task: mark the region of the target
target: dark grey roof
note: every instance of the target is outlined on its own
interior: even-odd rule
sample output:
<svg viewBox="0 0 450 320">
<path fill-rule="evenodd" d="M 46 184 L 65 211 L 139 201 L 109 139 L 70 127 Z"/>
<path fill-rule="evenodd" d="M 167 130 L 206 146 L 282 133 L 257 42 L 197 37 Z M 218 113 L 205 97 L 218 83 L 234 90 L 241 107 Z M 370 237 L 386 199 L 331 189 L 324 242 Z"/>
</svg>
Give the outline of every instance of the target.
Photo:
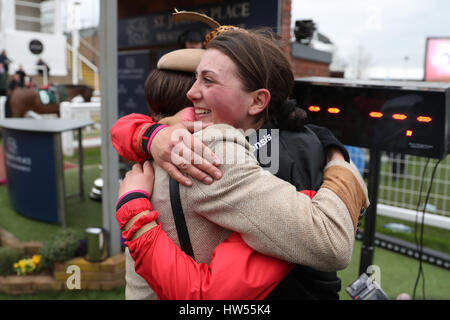
<svg viewBox="0 0 450 320">
<path fill-rule="evenodd" d="M 293 42 L 291 46 L 292 50 L 291 51 L 291 55 L 295 58 L 299 58 L 311 61 L 320 62 L 330 64 L 332 60 L 332 55 L 331 53 L 326 51 L 318 50 L 309 46 L 301 44 L 297 42 Z"/>
</svg>

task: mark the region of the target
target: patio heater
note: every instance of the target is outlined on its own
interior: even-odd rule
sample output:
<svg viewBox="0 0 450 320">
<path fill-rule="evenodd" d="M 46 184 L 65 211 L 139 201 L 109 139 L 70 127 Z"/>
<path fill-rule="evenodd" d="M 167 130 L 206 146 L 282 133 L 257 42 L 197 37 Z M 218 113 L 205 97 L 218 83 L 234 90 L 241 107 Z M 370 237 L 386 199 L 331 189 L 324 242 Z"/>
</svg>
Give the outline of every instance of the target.
<svg viewBox="0 0 450 320">
<path fill-rule="evenodd" d="M 297 100 L 297 105 L 301 107 L 307 112 L 310 123 L 328 127 L 340 141 L 347 145 L 368 148 L 370 152 L 370 159 L 368 177 L 368 191 L 371 204 L 366 213 L 360 263 L 359 274 L 366 272 L 367 268 L 372 265 L 375 239 L 376 214 L 377 206 L 381 156 L 381 152 L 385 151 L 431 158 L 442 159 L 450 152 L 450 83 L 399 81 L 363 81 L 334 78 L 311 77 L 296 79 L 293 97 Z"/>
</svg>

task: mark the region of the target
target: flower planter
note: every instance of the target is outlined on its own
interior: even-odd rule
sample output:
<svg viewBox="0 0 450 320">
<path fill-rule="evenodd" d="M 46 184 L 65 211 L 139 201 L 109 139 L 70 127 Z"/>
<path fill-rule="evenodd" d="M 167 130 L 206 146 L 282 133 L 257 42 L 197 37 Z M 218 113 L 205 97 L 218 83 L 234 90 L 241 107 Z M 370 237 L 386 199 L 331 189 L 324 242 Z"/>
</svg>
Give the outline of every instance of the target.
<svg viewBox="0 0 450 320">
<path fill-rule="evenodd" d="M 48 291 L 77 290 L 111 290 L 125 285 L 125 257 L 123 253 L 115 256 L 110 257 L 103 261 L 94 263 L 88 261 L 82 257 L 76 257 L 64 263 L 56 263 L 52 274 L 47 270 L 43 270 L 36 274 L 31 275 L 19 276 L 15 275 L 11 276 L 0 277 L 0 292 L 10 294 L 29 294 Z M 76 275 L 71 271 L 70 266 L 79 266 L 80 288 L 74 288 L 67 283 L 72 282 L 70 277 Z"/>
<path fill-rule="evenodd" d="M 118 255 L 110 257 L 101 262 L 89 262 L 83 257 L 76 257 L 63 263 L 55 263 L 52 272 L 48 270 L 43 269 L 37 272 L 27 275 L 20 276 L 16 275 L 6 276 L 0 276 L 0 293 L 13 294 L 29 294 L 48 291 L 77 290 L 111 290 L 125 285 L 125 255 L 122 253 Z M 17 249 L 24 255 L 32 255 L 37 253 L 43 244 L 40 242 L 21 242 L 7 231 L 0 229 L 0 245 L 5 246 L 10 246 Z M 79 277 L 79 288 L 72 285 L 74 279 L 73 277 Z"/>
</svg>

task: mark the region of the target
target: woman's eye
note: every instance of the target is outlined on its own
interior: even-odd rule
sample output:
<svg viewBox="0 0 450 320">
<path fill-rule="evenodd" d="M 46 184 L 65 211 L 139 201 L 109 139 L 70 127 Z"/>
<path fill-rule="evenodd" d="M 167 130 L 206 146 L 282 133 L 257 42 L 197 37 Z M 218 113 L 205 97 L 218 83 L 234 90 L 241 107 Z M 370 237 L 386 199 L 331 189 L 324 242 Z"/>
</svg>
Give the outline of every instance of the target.
<svg viewBox="0 0 450 320">
<path fill-rule="evenodd" d="M 206 77 L 202 79 L 205 81 L 203 82 L 207 83 L 211 83 L 214 81 L 210 78 Z"/>
</svg>

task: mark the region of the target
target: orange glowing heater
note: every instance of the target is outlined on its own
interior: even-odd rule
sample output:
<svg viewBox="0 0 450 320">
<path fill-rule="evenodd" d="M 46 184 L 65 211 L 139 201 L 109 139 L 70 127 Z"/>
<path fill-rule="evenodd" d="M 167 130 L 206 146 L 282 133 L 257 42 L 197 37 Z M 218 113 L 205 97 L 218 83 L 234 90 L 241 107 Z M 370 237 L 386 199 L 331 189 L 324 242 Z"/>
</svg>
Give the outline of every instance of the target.
<svg viewBox="0 0 450 320">
<path fill-rule="evenodd" d="M 372 112 L 370 112 L 369 115 L 371 118 L 381 118 L 383 117 L 383 113 L 374 111 Z"/>
<path fill-rule="evenodd" d="M 318 106 L 312 105 L 308 107 L 308 110 L 311 112 L 318 112 L 322 109 Z"/>
<path fill-rule="evenodd" d="M 396 114 L 398 113 L 392 115 L 392 117 L 393 119 L 398 120 L 403 120 L 407 119 L 407 115 L 403 114 Z"/>
<path fill-rule="evenodd" d="M 341 113 L 339 112 L 342 111 L 338 108 L 335 107 L 331 107 L 327 109 L 328 113 L 335 114 Z"/>
<path fill-rule="evenodd" d="M 432 118 L 428 116 L 418 116 L 416 120 L 419 122 L 421 122 L 428 123 L 432 121 Z"/>
</svg>

